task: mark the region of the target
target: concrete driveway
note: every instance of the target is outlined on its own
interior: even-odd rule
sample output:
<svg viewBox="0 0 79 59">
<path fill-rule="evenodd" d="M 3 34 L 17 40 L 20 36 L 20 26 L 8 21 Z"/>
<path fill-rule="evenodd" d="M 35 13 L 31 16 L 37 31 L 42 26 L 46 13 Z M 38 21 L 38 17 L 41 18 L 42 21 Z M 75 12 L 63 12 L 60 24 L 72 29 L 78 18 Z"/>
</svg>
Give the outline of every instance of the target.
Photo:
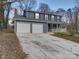
<svg viewBox="0 0 79 59">
<path fill-rule="evenodd" d="M 29 55 L 28 56 L 27 59 L 79 59 L 79 44 L 69 41 L 59 38 L 52 36 L 48 34 L 17 34 L 18 37 L 22 46 L 25 53 Z"/>
</svg>

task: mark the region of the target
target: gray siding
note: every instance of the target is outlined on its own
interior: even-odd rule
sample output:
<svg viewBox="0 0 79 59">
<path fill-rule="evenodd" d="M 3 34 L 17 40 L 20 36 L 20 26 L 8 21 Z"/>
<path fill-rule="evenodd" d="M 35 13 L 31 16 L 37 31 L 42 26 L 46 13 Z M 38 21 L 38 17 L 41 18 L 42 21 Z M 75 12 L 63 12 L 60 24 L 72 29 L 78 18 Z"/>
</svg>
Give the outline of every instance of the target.
<svg viewBox="0 0 79 59">
<path fill-rule="evenodd" d="M 45 34 L 46 33 L 48 32 L 48 23 L 44 23 L 43 28 L 44 26 L 43 30 Z"/>
<path fill-rule="evenodd" d="M 56 15 L 43 13 L 39 13 L 39 19 L 38 20 L 42 21 L 46 21 L 45 19 L 45 15 L 48 15 L 48 20 L 47 21 L 52 21 L 52 15 L 54 16 L 54 21 L 59 21 L 60 22 L 62 18 L 62 16 Z M 26 12 L 26 18 L 30 20 L 30 19 L 35 20 L 37 19 L 35 19 L 36 15 L 35 17 L 36 11 L 35 13 L 33 12 Z M 60 19 L 57 19 L 57 17 L 60 17 Z"/>
<path fill-rule="evenodd" d="M 35 19 L 35 14 L 34 13 L 26 12 L 26 18 L 29 19 Z"/>
<path fill-rule="evenodd" d="M 44 21 L 45 17 L 45 15 L 44 14 L 40 14 L 40 20 L 43 21 Z"/>
<path fill-rule="evenodd" d="M 32 33 L 32 24 L 36 23 L 40 23 L 43 24 L 43 31 L 44 33 L 48 32 L 48 27 L 47 23 L 41 22 L 34 22 L 28 21 L 30 22 L 26 21 L 15 21 L 14 24 L 15 24 L 14 27 L 14 31 L 17 32 L 17 22 L 28 23 L 30 23 L 30 33 Z"/>
<path fill-rule="evenodd" d="M 17 32 L 17 23 L 18 22 L 14 21 L 14 32 Z"/>
<path fill-rule="evenodd" d="M 26 17 L 18 17 L 14 18 L 15 20 L 15 24 L 18 22 L 16 21 L 27 22 L 31 23 L 30 29 L 31 28 L 30 32 L 32 33 L 32 23 L 42 23 L 43 25 L 43 31 L 44 33 L 48 32 L 48 23 L 51 24 L 62 24 L 63 26 L 64 22 L 61 22 L 62 16 L 57 15 L 49 14 L 45 13 L 33 12 L 26 12 Z M 35 19 L 35 13 L 39 13 L 39 19 Z M 45 15 L 48 15 L 48 20 L 45 20 Z M 17 30 L 16 27 L 18 26 L 14 25 L 15 27 L 15 32 Z M 52 15 L 54 16 L 54 19 L 52 21 Z M 61 18 L 57 19 L 58 16 L 59 16 Z M 66 25 L 66 24 L 65 23 L 65 25 Z M 52 28 L 52 30 L 53 30 L 53 29 Z M 58 28 L 58 30 L 59 30 L 59 29 Z"/>
</svg>

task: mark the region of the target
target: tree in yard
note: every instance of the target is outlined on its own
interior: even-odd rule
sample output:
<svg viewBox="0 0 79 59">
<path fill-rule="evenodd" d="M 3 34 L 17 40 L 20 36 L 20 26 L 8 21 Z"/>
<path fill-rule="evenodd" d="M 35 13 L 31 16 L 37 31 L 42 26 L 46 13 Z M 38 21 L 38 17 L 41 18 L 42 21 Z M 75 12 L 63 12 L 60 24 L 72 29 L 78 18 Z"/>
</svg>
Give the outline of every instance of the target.
<svg viewBox="0 0 79 59">
<path fill-rule="evenodd" d="M 3 7 L 4 5 L 3 0 L 0 0 L 0 21 L 4 19 L 4 11 Z"/>
<path fill-rule="evenodd" d="M 9 17 L 10 10 L 11 6 L 11 3 L 15 1 L 13 0 L 6 0 L 6 7 L 4 8 L 7 13 L 5 17 L 5 28 L 7 28 Z"/>
<path fill-rule="evenodd" d="M 66 12 L 63 8 L 58 8 L 58 11 L 57 9 L 56 14 L 59 14 L 63 16 Z"/>
<path fill-rule="evenodd" d="M 71 31 L 71 33 L 74 32 L 75 32 L 75 25 L 73 17 L 74 17 L 73 12 L 73 11 L 70 7 L 67 11 L 67 15 L 69 22 L 67 27 L 70 33 Z"/>
<path fill-rule="evenodd" d="M 41 12 L 50 12 L 50 8 L 48 4 L 42 3 L 40 3 L 39 8 L 37 10 Z"/>
<path fill-rule="evenodd" d="M 74 22 L 75 28 L 75 32 L 78 32 L 79 28 L 78 30 L 79 25 L 78 27 L 79 22 L 78 17 L 79 19 L 79 0 L 75 0 L 76 2 L 76 4 L 74 8 L 73 7 L 74 17 Z"/>
<path fill-rule="evenodd" d="M 4 6 L 6 5 L 5 1 L 7 0 L 0 0 L 0 23 L 3 24 L 4 24 Z"/>
<path fill-rule="evenodd" d="M 75 27 L 75 31 L 78 32 L 78 26 L 79 20 L 78 22 L 79 14 L 79 8 L 78 7 L 74 7 L 73 11 L 74 9 L 74 15 Z"/>
<path fill-rule="evenodd" d="M 69 19 L 69 23 L 72 23 L 72 9 L 70 7 L 67 11 L 67 15 Z"/>
<path fill-rule="evenodd" d="M 58 10 L 54 13 L 61 15 L 62 15 L 62 22 L 63 20 L 66 24 L 67 22 L 67 15 L 66 10 L 65 10 L 62 8 L 58 8 Z"/>
<path fill-rule="evenodd" d="M 32 10 L 36 8 L 37 2 L 36 0 L 19 0 L 20 4 L 21 4 L 21 8 L 25 10 Z"/>
</svg>

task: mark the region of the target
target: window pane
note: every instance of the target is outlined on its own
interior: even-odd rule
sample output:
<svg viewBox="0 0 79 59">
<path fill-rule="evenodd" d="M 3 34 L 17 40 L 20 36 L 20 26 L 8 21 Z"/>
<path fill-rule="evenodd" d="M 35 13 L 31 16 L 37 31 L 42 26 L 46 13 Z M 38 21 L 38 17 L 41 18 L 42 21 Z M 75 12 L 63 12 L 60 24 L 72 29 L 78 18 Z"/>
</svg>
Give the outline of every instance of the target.
<svg viewBox="0 0 79 59">
<path fill-rule="evenodd" d="M 58 15 L 57 17 L 57 21 L 60 21 L 60 17 Z"/>
<path fill-rule="evenodd" d="M 39 19 L 39 13 L 36 13 L 35 15 L 35 19 Z"/>
<path fill-rule="evenodd" d="M 48 20 L 48 15 L 45 15 L 45 20 Z"/>
<path fill-rule="evenodd" d="M 52 20 L 54 21 L 54 16 L 52 16 Z"/>
<path fill-rule="evenodd" d="M 59 15 L 58 17 L 57 15 L 57 19 L 60 19 Z"/>
<path fill-rule="evenodd" d="M 30 12 L 26 12 L 26 18 L 30 18 Z"/>
</svg>

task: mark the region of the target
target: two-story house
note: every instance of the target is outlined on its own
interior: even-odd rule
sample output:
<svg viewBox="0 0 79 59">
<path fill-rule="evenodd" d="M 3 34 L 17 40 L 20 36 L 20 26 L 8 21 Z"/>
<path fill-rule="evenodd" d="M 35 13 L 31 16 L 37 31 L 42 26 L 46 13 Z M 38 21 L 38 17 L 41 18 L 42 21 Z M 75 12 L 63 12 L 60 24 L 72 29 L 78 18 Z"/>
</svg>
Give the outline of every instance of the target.
<svg viewBox="0 0 79 59">
<path fill-rule="evenodd" d="M 56 13 L 50 13 L 46 12 L 48 13 L 34 11 L 25 11 L 23 16 L 17 16 L 17 14 L 14 18 L 14 31 L 18 33 L 41 33 L 54 32 L 66 32 L 66 26 L 65 22 L 62 21 L 62 16 L 60 15 L 54 14 Z"/>
</svg>

